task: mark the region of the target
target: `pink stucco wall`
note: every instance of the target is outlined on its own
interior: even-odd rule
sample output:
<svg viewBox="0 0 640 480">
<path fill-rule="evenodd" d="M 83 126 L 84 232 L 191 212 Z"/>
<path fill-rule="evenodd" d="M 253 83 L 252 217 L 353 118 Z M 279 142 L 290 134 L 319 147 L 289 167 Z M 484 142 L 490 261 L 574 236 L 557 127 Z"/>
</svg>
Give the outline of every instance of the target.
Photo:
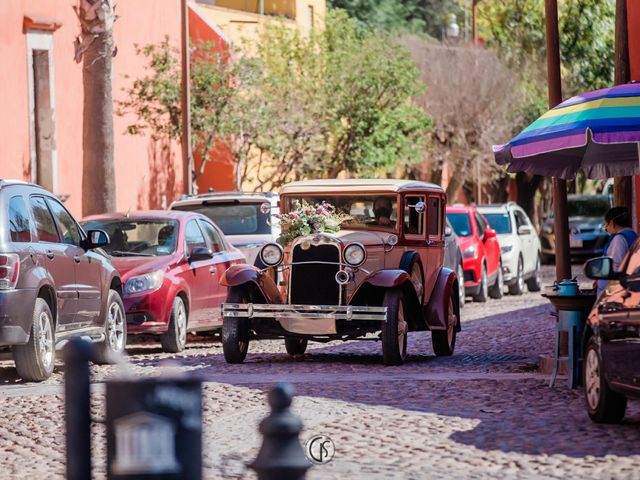
<svg viewBox="0 0 640 480">
<path fill-rule="evenodd" d="M 73 60 L 73 41 L 79 27 L 72 7 L 76 0 L 1 0 L 0 8 L 0 178 L 15 178 L 30 180 L 29 97 L 26 36 L 23 30 L 23 17 L 27 15 L 51 18 L 63 25 L 53 33 L 54 88 L 55 104 L 55 133 L 58 161 L 58 180 L 56 193 L 71 195 L 65 203 L 76 216 L 81 215 L 82 149 L 82 67 Z M 114 116 L 117 205 L 119 210 L 161 207 L 164 202 L 169 203 L 182 191 L 182 161 L 179 145 L 173 143 L 165 146 L 154 145 L 149 136 L 131 136 L 124 133 L 130 119 Z M 142 45 L 160 42 L 166 34 L 179 47 L 180 13 L 178 0 L 126 0 L 116 2 L 119 17 L 115 27 L 115 37 L 119 52 L 113 61 L 113 96 L 115 101 L 123 96 L 122 88 L 144 73 L 144 65 L 135 52 L 134 44 Z"/>
</svg>

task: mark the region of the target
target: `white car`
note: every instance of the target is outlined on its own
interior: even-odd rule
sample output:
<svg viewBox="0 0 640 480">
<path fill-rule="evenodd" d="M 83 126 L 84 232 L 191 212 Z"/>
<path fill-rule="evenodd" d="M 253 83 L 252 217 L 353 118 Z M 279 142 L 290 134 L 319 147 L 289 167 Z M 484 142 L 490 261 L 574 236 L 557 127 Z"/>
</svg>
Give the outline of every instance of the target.
<svg viewBox="0 0 640 480">
<path fill-rule="evenodd" d="M 258 252 L 265 243 L 274 243 L 280 234 L 279 224 L 275 219 L 274 215 L 278 213 L 278 195 L 269 193 L 215 192 L 182 197 L 171 204 L 170 210 L 196 211 L 203 214 L 213 221 L 223 232 L 228 240 L 245 255 L 248 264 L 255 264 Z"/>
<path fill-rule="evenodd" d="M 497 233 L 501 249 L 504 282 L 508 287 L 510 294 L 518 295 L 523 294 L 526 282 L 529 291 L 536 292 L 541 290 L 541 245 L 536 230 L 524 210 L 513 201 L 506 204 L 478 206 L 478 209 Z"/>
</svg>

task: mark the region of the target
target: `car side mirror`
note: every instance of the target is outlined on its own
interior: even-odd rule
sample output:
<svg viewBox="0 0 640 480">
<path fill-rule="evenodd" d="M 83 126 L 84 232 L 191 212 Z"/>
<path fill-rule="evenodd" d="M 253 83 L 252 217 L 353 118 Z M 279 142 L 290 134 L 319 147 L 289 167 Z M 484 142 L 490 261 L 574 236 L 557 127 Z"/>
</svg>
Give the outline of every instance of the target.
<svg viewBox="0 0 640 480">
<path fill-rule="evenodd" d="M 498 237 L 496 231 L 492 228 L 488 228 L 485 230 L 484 239 L 485 240 Z"/>
<path fill-rule="evenodd" d="M 87 250 L 104 247 L 110 244 L 110 240 L 109 236 L 105 231 L 101 230 L 89 230 L 87 233 L 87 237 L 82 243 L 82 247 Z"/>
<path fill-rule="evenodd" d="M 523 225 L 519 227 L 518 228 L 518 235 L 530 235 L 532 232 L 531 226 Z"/>
<path fill-rule="evenodd" d="M 584 271 L 587 278 L 597 280 L 608 280 L 621 278 L 622 274 L 614 271 L 613 264 L 613 259 L 610 257 L 598 257 L 587 261 L 584 266 Z"/>
<path fill-rule="evenodd" d="M 447 237 L 451 237 L 453 235 L 453 231 L 451 227 L 446 226 L 445 229 L 445 236 Z"/>
<path fill-rule="evenodd" d="M 212 250 L 206 247 L 195 247 L 191 252 L 188 258 L 188 261 L 191 262 L 206 260 L 213 258 L 213 254 Z"/>
</svg>

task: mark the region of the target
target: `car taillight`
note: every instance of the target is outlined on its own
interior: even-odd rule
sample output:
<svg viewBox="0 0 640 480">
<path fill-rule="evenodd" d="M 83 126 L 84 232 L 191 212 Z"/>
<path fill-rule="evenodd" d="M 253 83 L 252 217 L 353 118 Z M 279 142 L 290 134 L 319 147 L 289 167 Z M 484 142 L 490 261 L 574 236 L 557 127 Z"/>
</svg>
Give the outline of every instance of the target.
<svg viewBox="0 0 640 480">
<path fill-rule="evenodd" d="M 20 258 L 17 254 L 0 254 L 0 290 L 9 290 L 15 288 L 17 284 L 19 276 Z"/>
</svg>

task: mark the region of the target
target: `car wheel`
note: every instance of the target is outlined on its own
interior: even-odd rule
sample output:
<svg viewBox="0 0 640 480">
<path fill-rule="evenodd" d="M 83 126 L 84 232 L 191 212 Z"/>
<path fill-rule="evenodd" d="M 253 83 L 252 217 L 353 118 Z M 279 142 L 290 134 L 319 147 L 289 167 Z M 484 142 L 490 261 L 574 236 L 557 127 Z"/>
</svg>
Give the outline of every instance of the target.
<svg viewBox="0 0 640 480">
<path fill-rule="evenodd" d="M 457 333 L 458 319 L 454 306 L 453 300 L 450 296 L 449 300 L 447 324 L 447 329 L 444 331 L 432 331 L 432 344 L 434 352 L 437 356 L 449 356 L 453 354 L 455 347 Z"/>
<path fill-rule="evenodd" d="M 248 318 L 228 317 L 223 317 L 222 336 L 223 351 L 225 359 L 228 363 L 236 364 L 241 363 L 245 360 L 248 350 L 250 338 L 250 322 Z M 251 302 L 249 292 L 244 288 L 231 288 L 227 297 L 226 303 L 233 303 L 246 304 Z"/>
<path fill-rule="evenodd" d="M 176 296 L 173 303 L 169 325 L 167 331 L 161 335 L 161 343 L 163 351 L 169 353 L 178 353 L 184 350 L 186 342 L 187 333 L 188 317 L 187 310 L 183 300 L 180 296 Z"/>
<path fill-rule="evenodd" d="M 383 360 L 384 364 L 390 366 L 403 364 L 407 354 L 407 340 L 408 326 L 405 316 L 405 303 L 403 294 L 400 288 L 391 288 L 385 293 L 383 305 L 387 307 L 387 319 L 382 328 L 382 342 Z"/>
<path fill-rule="evenodd" d="M 473 300 L 477 302 L 481 302 L 483 303 L 487 301 L 488 297 L 488 282 L 486 269 L 486 265 L 483 263 L 481 271 L 481 278 L 478 292 L 473 296 Z"/>
<path fill-rule="evenodd" d="M 524 284 L 525 284 L 523 276 L 524 272 L 523 271 L 523 262 L 521 256 L 518 260 L 517 273 L 516 282 L 509 286 L 509 293 L 512 295 L 519 295 L 523 294 L 524 290 Z"/>
<path fill-rule="evenodd" d="M 466 301 L 466 292 L 464 282 L 464 272 L 462 264 L 459 264 L 457 274 L 458 278 L 459 294 L 459 303 L 461 309 Z"/>
<path fill-rule="evenodd" d="M 293 356 L 297 355 L 301 355 L 305 353 L 308 343 L 307 339 L 298 338 L 294 337 L 285 338 L 285 347 L 288 354 Z"/>
<path fill-rule="evenodd" d="M 538 257 L 534 274 L 534 276 L 530 278 L 526 281 L 529 292 L 537 292 L 541 290 L 542 286 L 541 262 L 539 257 Z"/>
<path fill-rule="evenodd" d="M 124 353 L 127 339 L 126 319 L 124 306 L 120 294 L 114 290 L 110 290 L 107 301 L 107 306 L 105 324 L 105 340 L 96 344 L 96 363 L 101 364 L 111 364 L 116 363 L 120 360 L 120 356 Z"/>
<path fill-rule="evenodd" d="M 27 344 L 23 345 L 16 345 L 12 347 L 14 360 L 18 374 L 24 381 L 43 381 L 50 377 L 53 372 L 55 360 L 55 335 L 53 317 L 49 306 L 45 300 L 41 298 L 36 298 L 33 314 L 29 340 Z"/>
<path fill-rule="evenodd" d="M 504 289 L 504 278 L 503 274 L 502 265 L 500 261 L 497 270 L 497 274 L 496 279 L 489 291 L 489 296 L 494 299 L 499 299 L 503 297 Z"/>
<path fill-rule="evenodd" d="M 604 377 L 602 361 L 597 343 L 592 336 L 589 342 L 585 356 L 583 378 L 584 391 L 589 417 L 596 423 L 619 423 L 624 417 L 626 409 L 627 400 L 625 396 L 611 390 Z"/>
</svg>

